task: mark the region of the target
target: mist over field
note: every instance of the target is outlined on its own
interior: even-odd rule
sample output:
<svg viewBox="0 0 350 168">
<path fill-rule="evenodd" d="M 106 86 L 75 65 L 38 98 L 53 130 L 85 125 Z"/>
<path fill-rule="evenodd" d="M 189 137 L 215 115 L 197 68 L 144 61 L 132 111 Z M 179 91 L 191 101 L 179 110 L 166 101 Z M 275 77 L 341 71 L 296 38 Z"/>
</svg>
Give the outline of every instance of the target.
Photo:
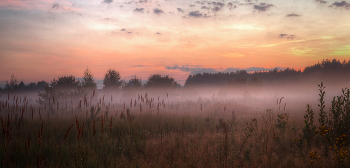
<svg viewBox="0 0 350 168">
<path fill-rule="evenodd" d="M 229 83 L 221 85 L 209 84 L 202 84 L 186 86 L 178 86 L 174 88 L 160 87 L 147 87 L 146 83 L 142 88 L 140 83 L 140 88 L 129 88 L 127 83 L 124 84 L 123 89 L 115 89 L 111 90 L 105 89 L 96 89 L 83 92 L 78 96 L 67 96 L 60 98 L 56 97 L 57 102 L 63 102 L 60 106 L 64 107 L 66 102 L 76 106 L 87 97 L 91 97 L 93 92 L 93 98 L 89 99 L 92 104 L 99 103 L 101 106 L 101 101 L 107 104 L 116 106 L 120 108 L 125 106 L 129 108 L 132 101 L 134 107 L 136 101 L 139 108 L 140 102 L 140 98 L 147 96 L 152 102 L 154 107 L 159 103 L 176 108 L 184 114 L 205 115 L 209 112 L 217 111 L 223 111 L 224 107 L 227 106 L 225 114 L 235 110 L 244 113 L 252 113 L 257 114 L 264 113 L 267 109 L 271 109 L 282 112 L 287 112 L 294 116 L 302 117 L 301 113 L 304 113 L 307 104 L 314 108 L 318 108 L 319 98 L 319 85 L 323 83 L 326 93 L 324 97 L 326 108 L 330 108 L 333 98 L 342 94 L 342 89 L 350 88 L 350 79 L 344 78 L 328 78 L 314 77 L 297 81 L 292 79 L 287 79 L 271 81 L 265 81 L 261 80 L 256 84 L 251 84 L 251 82 L 231 84 Z M 18 88 L 16 91 L 3 91 L 0 98 L 1 103 L 7 102 L 10 105 L 20 102 L 18 98 L 26 98 L 30 106 L 40 106 L 48 104 L 48 98 L 45 99 L 40 93 L 45 93 L 45 89 L 32 91 Z M 69 85 L 60 87 L 60 90 L 73 90 Z M 190 108 L 189 104 L 195 104 L 195 106 Z M 55 94 L 52 93 L 51 102 Z"/>
<path fill-rule="evenodd" d="M 0 0 L 0 167 L 36 167 L 40 168 L 63 167 L 166 167 L 170 168 L 187 167 L 195 168 L 262 167 L 302 168 L 327 167 L 331 168 L 350 167 L 350 23 L 349 0 L 199 0 Z"/>
</svg>

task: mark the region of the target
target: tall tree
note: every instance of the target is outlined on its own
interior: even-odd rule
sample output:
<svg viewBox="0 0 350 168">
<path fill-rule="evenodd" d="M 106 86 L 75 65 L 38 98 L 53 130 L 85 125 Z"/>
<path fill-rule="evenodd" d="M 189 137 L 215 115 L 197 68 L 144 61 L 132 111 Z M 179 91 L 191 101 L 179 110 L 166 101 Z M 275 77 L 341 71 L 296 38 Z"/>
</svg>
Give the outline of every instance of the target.
<svg viewBox="0 0 350 168">
<path fill-rule="evenodd" d="M 17 83 L 18 81 L 16 77 L 15 78 L 14 74 L 12 74 L 10 80 L 10 82 L 6 81 L 7 84 L 5 86 L 5 90 L 9 91 L 13 91 L 17 89 L 18 85 Z"/>
<path fill-rule="evenodd" d="M 136 77 L 135 75 L 135 77 L 129 80 L 128 83 L 127 82 L 123 88 L 124 89 L 140 89 L 142 86 L 141 79 Z"/>
<path fill-rule="evenodd" d="M 48 100 L 49 98 L 53 99 L 54 96 L 56 100 L 66 101 L 69 99 L 82 97 L 83 93 L 84 93 L 81 85 L 80 80 L 76 81 L 74 76 L 70 75 L 72 76 L 67 76 L 59 77 L 58 80 L 54 79 L 51 83 L 51 85 L 46 85 L 44 94 L 39 91 L 39 95 L 38 96 L 42 98 L 40 99 Z"/>
<path fill-rule="evenodd" d="M 167 76 L 169 75 L 163 76 L 162 76 L 159 74 L 153 74 L 148 78 L 147 85 L 146 83 L 147 88 L 157 87 L 158 88 L 176 88 L 178 86 L 176 80 L 175 82 L 174 78 Z"/>
<path fill-rule="evenodd" d="M 119 72 L 111 69 L 109 69 L 105 75 L 105 77 L 103 81 L 104 86 L 103 89 L 117 89 L 122 85 L 122 81 L 120 80 L 120 76 Z"/>
<path fill-rule="evenodd" d="M 84 77 L 82 83 L 83 88 L 86 90 L 96 90 L 97 86 L 97 85 L 94 80 L 93 77 L 93 76 L 90 70 L 87 68 L 84 72 Z"/>
<path fill-rule="evenodd" d="M 36 86 L 38 90 L 44 90 L 45 88 L 48 84 L 46 81 L 38 81 Z"/>
<path fill-rule="evenodd" d="M 22 80 L 18 86 L 18 88 L 21 92 L 22 91 L 26 90 L 26 87 L 23 81 Z"/>
<path fill-rule="evenodd" d="M 33 90 L 37 90 L 37 85 L 34 81 L 33 83 L 31 83 L 27 85 L 27 89 L 33 91 Z"/>
</svg>

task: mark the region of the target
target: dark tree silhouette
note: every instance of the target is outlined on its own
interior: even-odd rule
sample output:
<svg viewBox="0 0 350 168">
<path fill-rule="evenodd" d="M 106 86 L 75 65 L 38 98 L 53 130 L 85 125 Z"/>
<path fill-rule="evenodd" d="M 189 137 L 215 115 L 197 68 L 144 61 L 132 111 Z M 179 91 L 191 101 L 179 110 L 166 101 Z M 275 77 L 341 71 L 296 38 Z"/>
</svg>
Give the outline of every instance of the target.
<svg viewBox="0 0 350 168">
<path fill-rule="evenodd" d="M 274 70 L 260 72 L 248 73 L 244 70 L 241 70 L 236 72 L 232 72 L 206 73 L 201 74 L 189 75 L 185 83 L 185 87 L 191 86 L 204 85 L 209 85 L 224 86 L 227 84 L 234 84 L 236 79 L 250 79 L 249 85 L 255 83 L 254 78 L 258 78 L 260 82 L 272 82 L 285 83 L 296 82 L 309 81 L 312 79 L 317 79 L 321 81 L 326 81 L 324 80 L 332 81 L 336 81 L 333 79 L 338 79 L 346 80 L 349 78 L 343 78 L 350 75 L 350 60 L 341 62 L 341 61 L 335 59 L 331 60 L 326 59 L 319 63 L 306 67 L 304 71 L 287 68 L 283 70 L 273 69 Z"/>
<path fill-rule="evenodd" d="M 18 86 L 17 81 L 18 83 L 16 76 L 15 78 L 14 74 L 12 74 L 10 80 L 10 82 L 6 81 L 5 90 L 10 91 L 14 91 L 16 90 Z"/>
<path fill-rule="evenodd" d="M 258 80 L 260 79 L 255 76 L 253 76 L 250 81 L 249 84 L 255 86 L 257 86 L 261 84 L 262 82 L 262 80 Z"/>
<path fill-rule="evenodd" d="M 148 79 L 146 86 L 148 88 L 176 88 L 178 86 L 176 80 L 175 82 L 174 78 L 167 76 L 169 75 L 163 76 L 162 76 L 159 74 L 152 74 Z"/>
<path fill-rule="evenodd" d="M 32 91 L 33 90 L 37 90 L 37 84 L 35 83 L 31 83 L 26 86 L 27 90 Z"/>
<path fill-rule="evenodd" d="M 97 86 L 97 85 L 94 80 L 93 77 L 93 76 L 90 70 L 87 68 L 84 72 L 84 79 L 83 77 L 82 85 L 85 91 L 87 91 L 96 90 Z"/>
<path fill-rule="evenodd" d="M 142 88 L 142 86 L 141 79 L 136 77 L 135 75 L 135 77 L 129 80 L 128 83 L 126 83 L 123 87 L 123 89 L 128 89 L 126 90 L 133 89 L 138 89 Z"/>
<path fill-rule="evenodd" d="M 103 85 L 104 85 L 103 89 L 119 89 L 119 88 L 122 84 L 123 83 L 120 79 L 120 75 L 119 72 L 115 71 L 116 70 L 109 69 L 105 75 L 105 77 L 103 81 Z"/>
<path fill-rule="evenodd" d="M 26 87 L 23 81 L 22 80 L 18 86 L 18 90 L 21 91 L 25 91 L 26 89 Z"/>
<path fill-rule="evenodd" d="M 80 98 L 82 97 L 84 93 L 83 88 L 79 80 L 77 81 L 76 81 L 74 76 L 62 76 L 64 77 L 59 77 L 58 80 L 54 79 L 51 83 L 50 86 L 46 84 L 45 90 L 42 94 L 39 90 L 39 97 L 44 100 L 53 99 L 53 97 L 57 100 L 63 101 L 67 101 L 69 99 L 76 98 Z"/>
<path fill-rule="evenodd" d="M 37 82 L 37 86 L 36 84 L 37 90 L 44 90 L 45 88 L 48 84 L 46 81 L 41 81 Z"/>
</svg>

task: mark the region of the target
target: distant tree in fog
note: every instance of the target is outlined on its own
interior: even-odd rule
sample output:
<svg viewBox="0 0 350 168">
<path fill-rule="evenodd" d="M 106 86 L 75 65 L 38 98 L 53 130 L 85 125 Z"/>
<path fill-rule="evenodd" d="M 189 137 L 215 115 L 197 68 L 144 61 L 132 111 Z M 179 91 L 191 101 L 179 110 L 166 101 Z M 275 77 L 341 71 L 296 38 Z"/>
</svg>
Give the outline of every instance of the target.
<svg viewBox="0 0 350 168">
<path fill-rule="evenodd" d="M 29 84 L 25 87 L 29 90 L 37 90 L 37 84 L 35 83 L 31 83 Z"/>
<path fill-rule="evenodd" d="M 251 79 L 249 84 L 253 84 L 255 77 L 259 79 L 260 83 L 263 81 L 267 83 L 274 82 L 284 83 L 295 82 L 299 82 L 306 81 L 310 80 L 310 77 L 314 79 L 318 79 L 322 81 L 331 80 L 329 81 L 334 81 L 334 79 L 345 80 L 349 80 L 345 77 L 350 75 L 350 60 L 346 61 L 346 60 L 342 61 L 334 59 L 331 60 L 327 59 L 321 62 L 307 67 L 302 71 L 289 68 L 282 70 L 276 68 L 272 70 L 268 71 L 257 71 L 253 73 L 248 73 L 244 70 L 240 70 L 236 72 L 226 72 L 195 74 L 191 75 L 190 74 L 185 83 L 185 87 L 189 86 L 206 85 L 224 86 L 226 84 L 235 83 L 234 79 L 244 78 L 247 79 Z"/>
<path fill-rule="evenodd" d="M 67 89 L 65 90 L 75 89 L 81 85 L 79 80 L 77 81 L 76 81 L 74 76 L 70 75 L 71 76 L 67 76 L 59 77 L 58 80 L 54 79 L 51 83 L 51 87 L 55 89 Z"/>
<path fill-rule="evenodd" d="M 38 81 L 36 87 L 38 90 L 44 90 L 45 88 L 48 84 L 46 81 Z"/>
<path fill-rule="evenodd" d="M 126 83 L 123 87 L 123 89 L 140 89 L 142 86 L 141 79 L 136 77 L 135 75 L 135 77 L 129 80 L 128 83 Z"/>
<path fill-rule="evenodd" d="M 255 76 L 253 76 L 250 81 L 249 84 L 252 85 L 256 86 L 261 84 L 262 82 L 262 80 L 260 80 Z"/>
<path fill-rule="evenodd" d="M 105 75 L 105 77 L 103 81 L 103 85 L 104 85 L 103 89 L 119 89 L 119 88 L 122 84 L 123 82 L 119 79 L 121 78 L 119 72 L 111 69 L 109 69 Z"/>
<path fill-rule="evenodd" d="M 72 76 L 67 76 L 59 77 L 58 80 L 54 79 L 51 83 L 50 86 L 46 84 L 45 90 L 42 94 L 39 90 L 39 97 L 47 101 L 50 97 L 52 100 L 54 96 L 56 100 L 66 100 L 69 98 L 77 98 L 82 97 L 83 93 L 84 95 L 82 84 L 81 86 L 80 80 L 76 81 L 74 76 L 70 75 Z"/>
<path fill-rule="evenodd" d="M 22 80 L 18 86 L 18 90 L 21 91 L 25 91 L 26 89 L 26 87 L 23 81 Z"/>
<path fill-rule="evenodd" d="M 5 90 L 10 91 L 14 91 L 16 90 L 18 86 L 17 81 L 18 83 L 16 76 L 15 78 L 14 74 L 12 74 L 10 80 L 10 82 L 6 81 Z"/>
<path fill-rule="evenodd" d="M 240 85 L 240 86 L 248 84 L 247 83 L 247 79 L 243 78 L 237 78 L 234 80 L 234 84 L 236 85 Z"/>
<path fill-rule="evenodd" d="M 174 78 L 167 76 L 169 75 L 163 76 L 162 76 L 159 74 L 152 74 L 148 79 L 146 86 L 148 88 L 174 88 L 178 87 L 178 85 Z"/>
<path fill-rule="evenodd" d="M 83 85 L 84 90 L 96 90 L 97 86 L 97 85 L 93 79 L 93 76 L 90 70 L 87 68 L 84 72 L 84 77 L 82 83 L 82 87 Z"/>
</svg>

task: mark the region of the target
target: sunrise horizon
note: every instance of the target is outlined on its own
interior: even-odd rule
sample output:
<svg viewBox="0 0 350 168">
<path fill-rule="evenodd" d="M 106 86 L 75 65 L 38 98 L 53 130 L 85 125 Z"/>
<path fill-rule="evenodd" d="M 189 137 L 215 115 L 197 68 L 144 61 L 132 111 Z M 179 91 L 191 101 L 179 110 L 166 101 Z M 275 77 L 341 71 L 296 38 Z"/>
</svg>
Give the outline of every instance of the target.
<svg viewBox="0 0 350 168">
<path fill-rule="evenodd" d="M 0 54 L 1 58 L 0 67 L 0 84 L 4 85 L 9 79 L 12 74 L 25 83 L 35 82 L 43 80 L 48 82 L 61 76 L 73 75 L 77 78 L 81 78 L 85 69 L 89 68 L 94 76 L 95 80 L 102 80 L 108 69 L 113 69 L 119 72 L 123 80 L 128 80 L 135 75 L 143 80 L 147 80 L 150 75 L 155 74 L 169 75 L 183 85 L 188 75 L 197 73 L 234 72 L 238 70 L 259 71 L 266 71 L 276 68 L 291 68 L 299 70 L 327 59 L 346 60 L 350 58 L 350 24 L 343 21 L 350 17 L 350 4 L 346 2 L 316 0 L 304 1 L 251 0 L 231 1 L 174 1 L 166 0 L 156 1 L 146 0 L 134 1 L 92 0 L 83 2 L 71 0 L 44 0 L 34 1 L 6 0 L 0 2 L 0 37 Z"/>
</svg>

